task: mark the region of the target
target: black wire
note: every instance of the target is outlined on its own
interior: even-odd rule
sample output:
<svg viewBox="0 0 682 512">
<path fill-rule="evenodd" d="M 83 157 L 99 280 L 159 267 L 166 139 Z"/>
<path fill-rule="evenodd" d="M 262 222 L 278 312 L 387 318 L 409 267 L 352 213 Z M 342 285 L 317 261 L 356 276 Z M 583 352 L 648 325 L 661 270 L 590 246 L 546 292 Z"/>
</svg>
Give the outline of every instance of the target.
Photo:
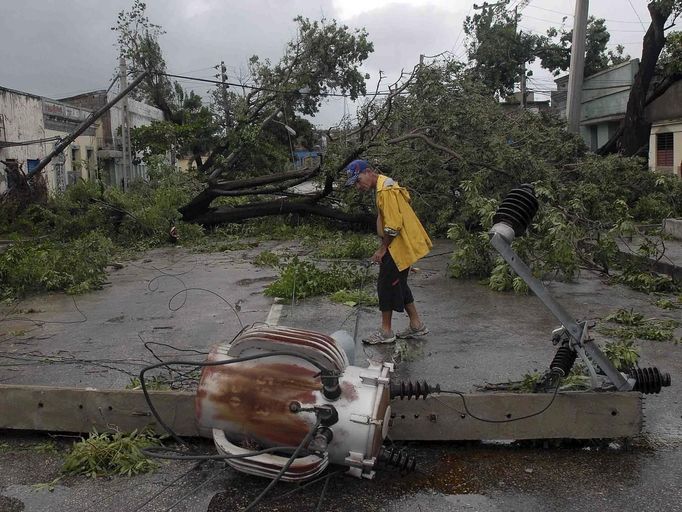
<svg viewBox="0 0 682 512">
<path fill-rule="evenodd" d="M 293 451 L 295 447 L 287 446 L 276 446 L 256 451 L 253 451 L 235 455 L 220 454 L 214 455 L 205 455 L 188 453 L 184 451 L 163 447 L 142 448 L 141 452 L 150 457 L 162 459 L 175 460 L 197 460 L 201 461 L 208 460 L 223 460 L 249 458 L 254 456 L 276 452 L 282 452 Z"/>
<path fill-rule="evenodd" d="M 327 490 L 331 475 L 327 475 L 327 477 L 325 481 L 325 483 L 321 492 L 317 506 L 315 510 L 316 512 L 320 512 L 322 510 L 322 506 L 324 499 L 326 491 Z"/>
<path fill-rule="evenodd" d="M 282 355 L 295 357 L 303 359 L 312 364 L 323 372 L 327 372 L 328 369 L 312 358 L 292 351 L 279 351 L 248 356 L 226 360 L 213 361 L 209 362 L 183 361 L 170 361 L 158 363 L 144 367 L 140 372 L 139 377 L 140 382 L 143 393 L 150 410 L 161 427 L 180 445 L 185 445 L 185 443 L 161 417 L 152 402 L 146 386 L 145 375 L 146 372 L 157 368 L 172 365 L 178 365 L 198 367 L 208 367 L 226 365 Z"/>
<path fill-rule="evenodd" d="M 562 379 L 558 379 L 557 383 L 552 396 L 548 404 L 541 410 L 521 417 L 501 420 L 482 418 L 475 415 L 469 410 L 463 393 L 455 390 L 447 391 L 440 390 L 440 394 L 453 394 L 458 395 L 461 399 L 465 410 L 467 414 L 476 420 L 488 423 L 508 423 L 522 420 L 538 416 L 542 414 L 549 409 L 554 402 L 559 390 L 560 384 Z M 456 411 L 461 414 L 461 412 L 453 408 Z"/>
<path fill-rule="evenodd" d="M 216 80 L 166 73 L 156 73 L 160 75 L 169 77 L 219 85 L 225 85 L 245 88 L 250 90 L 270 92 L 280 94 L 288 94 L 305 96 L 308 95 L 313 95 L 323 97 L 342 97 L 346 98 L 351 95 L 341 93 L 323 92 L 316 93 L 310 92 L 302 92 L 299 90 L 280 90 L 272 88 L 256 86 L 252 86 L 230 82 L 224 82 Z M 375 93 L 358 93 L 358 97 L 375 96 L 389 96 L 396 93 L 389 91 L 379 91 Z"/>
<path fill-rule="evenodd" d="M 175 294 L 169 299 L 168 306 L 169 309 L 174 312 L 179 310 L 185 305 L 187 298 L 187 291 L 203 291 L 211 294 L 217 297 L 227 304 L 231 309 L 234 313 L 238 321 L 241 328 L 245 327 L 243 323 L 236 308 L 228 301 L 218 293 L 211 290 L 199 287 L 193 287 L 189 288 L 185 288 Z M 185 297 L 181 306 L 174 308 L 172 307 L 172 303 L 175 298 L 184 292 Z"/>
<path fill-rule="evenodd" d="M 154 494 L 136 508 L 134 512 L 138 512 L 147 505 L 174 485 L 180 480 L 185 477 L 191 472 L 201 466 L 202 462 L 199 462 L 191 466 L 187 471 L 186 471 L 164 486 L 161 490 Z"/>
<path fill-rule="evenodd" d="M 321 423 L 321 419 L 318 414 L 316 422 L 294 451 L 288 461 L 284 464 L 279 472 L 276 476 L 265 488 L 242 512 L 248 512 L 258 505 L 267 494 L 281 479 L 284 474 L 298 456 L 299 452 L 310 442 L 315 432 Z"/>
<path fill-rule="evenodd" d="M 339 474 L 343 473 L 347 471 L 347 469 L 343 469 L 321 476 L 303 484 L 289 491 L 283 493 L 271 499 L 270 502 L 274 502 L 284 498 L 292 494 L 299 492 L 308 487 L 313 485 L 323 479 L 329 477 L 335 476 Z"/>
<path fill-rule="evenodd" d="M 144 342 L 145 348 L 151 351 L 147 345 L 157 345 L 166 347 L 176 351 L 183 352 L 192 352 L 201 355 L 208 355 L 210 352 L 203 351 L 187 348 L 180 348 L 169 344 L 158 342 L 150 341 L 146 341 L 148 342 Z M 139 334 L 137 335 L 141 338 Z"/>
<path fill-rule="evenodd" d="M 41 326 L 47 324 L 71 324 L 84 323 L 88 321 L 88 317 L 81 311 L 76 302 L 75 297 L 71 296 L 75 308 L 82 317 L 84 317 L 80 320 L 68 321 L 58 321 L 40 320 L 32 319 L 28 317 L 12 317 L 6 316 L 1 319 L 0 318 L 0 322 L 17 321 L 30 322 L 37 326 Z"/>
<path fill-rule="evenodd" d="M 221 470 L 215 473 L 211 476 L 193 488 L 187 493 L 182 496 L 169 507 L 165 509 L 165 512 L 168 512 L 183 501 L 189 496 L 193 494 L 201 488 L 207 485 L 211 482 L 218 478 L 222 473 L 228 469 L 228 467 L 226 467 Z"/>
</svg>

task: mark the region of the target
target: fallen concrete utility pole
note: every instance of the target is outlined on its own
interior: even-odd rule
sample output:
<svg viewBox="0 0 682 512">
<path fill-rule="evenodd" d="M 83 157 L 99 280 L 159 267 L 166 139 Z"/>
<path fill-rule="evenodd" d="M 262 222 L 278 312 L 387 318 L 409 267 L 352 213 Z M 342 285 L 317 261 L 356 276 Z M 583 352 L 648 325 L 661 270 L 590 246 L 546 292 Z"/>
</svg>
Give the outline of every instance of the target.
<svg viewBox="0 0 682 512">
<path fill-rule="evenodd" d="M 478 420 L 465 411 L 460 396 L 434 394 L 422 400 L 392 400 L 388 434 L 394 440 L 432 441 L 564 439 L 586 439 L 632 437 L 640 433 L 642 425 L 642 397 L 640 393 L 626 392 L 559 392 L 556 397 L 549 413 L 518 420 L 496 423 Z M 150 427 L 161 433 L 165 433 L 151 414 L 142 392 L 134 390 L 100 390 L 88 388 L 63 388 L 21 385 L 0 385 L 0 429 L 83 433 L 116 429 L 123 431 L 141 430 Z M 474 416 L 502 421 L 529 415 L 542 409 L 552 397 L 550 393 L 472 393 L 463 395 L 469 410 Z M 195 421 L 195 393 L 175 391 L 149 391 L 150 397 L 161 416 L 178 435 L 190 437 L 211 437 L 211 432 L 201 432 Z"/>
<path fill-rule="evenodd" d="M 54 149 L 45 157 L 41 160 L 37 166 L 28 173 L 27 178 L 30 179 L 39 174 L 50 162 L 53 158 L 65 149 L 92 124 L 109 110 L 143 81 L 148 76 L 149 72 L 144 72 L 126 87 L 115 97 L 109 102 L 98 110 L 94 112 L 73 132 L 56 145 Z"/>
</svg>

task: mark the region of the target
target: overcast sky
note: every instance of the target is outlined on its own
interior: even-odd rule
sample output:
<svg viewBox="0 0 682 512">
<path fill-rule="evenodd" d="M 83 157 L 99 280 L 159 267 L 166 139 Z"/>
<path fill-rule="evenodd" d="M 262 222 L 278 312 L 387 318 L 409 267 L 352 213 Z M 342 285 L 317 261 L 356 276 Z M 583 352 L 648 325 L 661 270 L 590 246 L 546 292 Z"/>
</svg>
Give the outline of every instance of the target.
<svg viewBox="0 0 682 512">
<path fill-rule="evenodd" d="M 471 0 L 147 0 L 147 11 L 151 21 L 167 30 L 160 40 L 169 72 L 213 79 L 215 64 L 224 59 L 231 79 L 246 78 L 246 60 L 253 54 L 277 60 L 295 33 L 294 17 L 300 14 L 312 19 L 333 18 L 352 27 L 365 27 L 376 50 L 363 67 L 370 75 L 368 90 L 374 86 L 380 70 L 395 80 L 402 68 L 411 69 L 421 54 L 432 55 L 448 50 L 463 59 L 466 54 L 462 23 L 467 14 L 473 13 Z M 118 11 L 131 7 L 133 0 L 0 0 L 0 86 L 55 98 L 107 87 L 117 66 L 114 26 Z M 622 43 L 631 57 L 640 57 L 643 33 L 650 22 L 645 0 L 591 0 L 589 14 L 606 18 L 612 45 Z M 573 20 L 574 0 L 531 0 L 522 10 L 521 29 L 544 33 L 548 27 L 561 25 L 563 19 L 570 29 Z M 342 98 L 331 98 L 322 112 L 313 121 L 320 126 L 334 124 L 345 110 L 354 111 L 354 106 Z M 553 88 L 552 76 L 536 65 L 528 88 L 545 91 Z M 208 88 L 206 84 L 181 82 L 203 96 Z M 520 0 L 511 0 L 512 7 Z"/>
</svg>

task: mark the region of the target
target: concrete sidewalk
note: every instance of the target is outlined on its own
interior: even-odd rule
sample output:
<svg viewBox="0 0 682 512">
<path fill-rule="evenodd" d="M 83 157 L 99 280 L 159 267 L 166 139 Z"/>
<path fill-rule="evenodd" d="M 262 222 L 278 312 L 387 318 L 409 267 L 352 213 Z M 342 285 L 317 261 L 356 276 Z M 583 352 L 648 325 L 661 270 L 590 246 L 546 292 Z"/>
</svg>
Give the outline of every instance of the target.
<svg viewBox="0 0 682 512">
<path fill-rule="evenodd" d="M 651 237 L 651 242 L 663 248 L 663 254 L 659 259 L 649 258 L 651 264 L 651 268 L 657 272 L 669 275 L 678 283 L 682 283 L 682 240 L 674 238 L 668 240 L 664 240 L 659 237 Z M 628 257 L 639 257 L 638 248 L 644 243 L 649 241 L 641 237 L 634 237 L 631 239 L 618 238 L 617 242 L 621 253 Z"/>
</svg>

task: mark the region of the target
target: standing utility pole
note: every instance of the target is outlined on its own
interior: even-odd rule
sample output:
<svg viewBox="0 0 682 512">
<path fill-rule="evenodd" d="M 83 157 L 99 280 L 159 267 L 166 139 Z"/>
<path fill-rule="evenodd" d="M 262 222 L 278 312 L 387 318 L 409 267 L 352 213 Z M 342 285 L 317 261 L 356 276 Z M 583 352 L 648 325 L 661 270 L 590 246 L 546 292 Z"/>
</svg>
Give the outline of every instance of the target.
<svg viewBox="0 0 682 512">
<path fill-rule="evenodd" d="M 220 76 L 222 85 L 222 96 L 224 109 L 225 121 L 225 126 L 226 134 L 229 130 L 230 124 L 230 117 L 229 102 L 227 92 L 228 85 L 227 80 L 226 67 L 224 61 L 221 61 L 220 66 L 221 72 Z"/>
<path fill-rule="evenodd" d="M 122 104 L 122 119 L 121 123 L 122 141 L 122 151 L 123 155 L 122 159 L 123 175 L 123 188 L 124 192 L 128 192 L 129 181 L 131 177 L 131 170 L 132 156 L 130 138 L 129 111 L 128 104 L 127 94 L 123 97 Z M 119 61 L 120 71 L 120 90 L 125 90 L 127 86 L 127 68 L 125 58 L 120 57 Z"/>
<path fill-rule="evenodd" d="M 579 133 L 581 113 L 582 91 L 584 72 L 585 49 L 586 41 L 586 33 L 588 14 L 589 0 L 576 0 L 570 64 L 566 112 L 567 114 L 568 130 L 573 133 Z"/>
<path fill-rule="evenodd" d="M 35 168 L 27 174 L 28 179 L 32 179 L 42 171 L 50 162 L 55 156 L 61 153 L 79 136 L 90 126 L 113 107 L 117 103 L 142 82 L 150 73 L 145 71 L 138 76 L 131 84 L 121 90 L 118 95 L 102 107 L 88 116 L 75 131 L 70 134 L 55 145 L 54 149 L 45 157 L 40 162 Z"/>
<path fill-rule="evenodd" d="M 521 97 L 520 101 L 522 110 L 526 108 L 526 63 L 525 61 L 521 64 L 520 77 L 520 93 Z M 518 29 L 518 4 L 514 9 L 515 29 L 515 34 Z M 519 32 L 519 37 L 521 34 Z"/>
</svg>

